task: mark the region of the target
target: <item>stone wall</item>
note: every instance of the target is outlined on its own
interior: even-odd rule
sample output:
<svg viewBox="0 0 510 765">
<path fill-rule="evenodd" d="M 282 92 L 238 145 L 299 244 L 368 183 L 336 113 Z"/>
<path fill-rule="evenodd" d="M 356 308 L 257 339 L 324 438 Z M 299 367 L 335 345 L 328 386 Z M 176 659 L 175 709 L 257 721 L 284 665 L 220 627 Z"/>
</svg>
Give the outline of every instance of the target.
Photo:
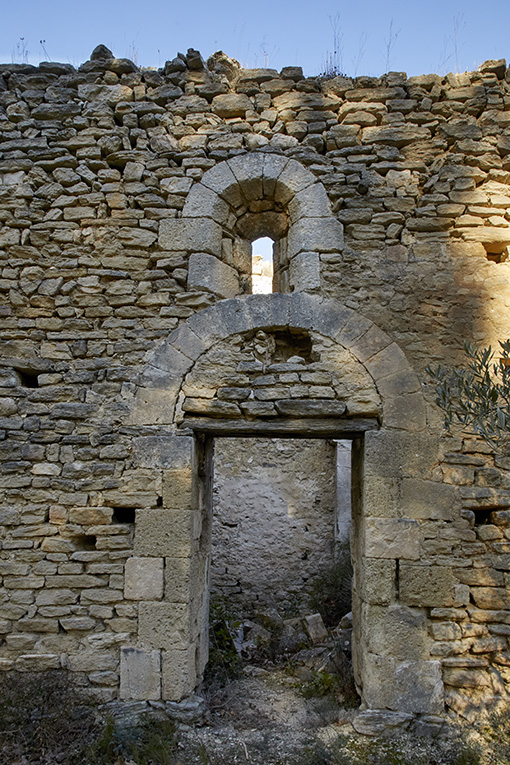
<svg viewBox="0 0 510 765">
<path fill-rule="evenodd" d="M 336 450 L 334 444 L 320 439 L 220 439 L 215 442 L 211 569 L 211 597 L 217 597 L 249 614 L 255 609 L 268 606 L 290 611 L 305 605 L 311 584 L 335 563 L 336 511 Z"/>
<path fill-rule="evenodd" d="M 211 438 L 239 435 L 353 438 L 357 468 L 353 497 L 354 620 L 357 680 L 367 707 L 434 715 L 446 707 L 469 717 L 479 702 L 506 698 L 510 609 L 508 594 L 508 464 L 471 439 L 444 437 L 423 367 L 430 363 L 460 361 L 464 338 L 487 344 L 507 335 L 510 263 L 510 73 L 504 61 L 490 61 L 473 73 L 412 77 L 392 72 L 380 78 L 304 78 L 300 69 L 244 70 L 221 53 L 205 63 L 194 50 L 159 69 L 142 69 L 100 47 L 78 70 L 67 64 L 0 65 L 0 445 L 2 501 L 0 508 L 0 666 L 6 670 L 67 666 L 106 699 L 181 699 L 197 686 L 206 660 L 207 570 L 210 551 Z M 263 235 L 274 239 L 274 295 L 250 295 L 251 241 Z"/>
</svg>

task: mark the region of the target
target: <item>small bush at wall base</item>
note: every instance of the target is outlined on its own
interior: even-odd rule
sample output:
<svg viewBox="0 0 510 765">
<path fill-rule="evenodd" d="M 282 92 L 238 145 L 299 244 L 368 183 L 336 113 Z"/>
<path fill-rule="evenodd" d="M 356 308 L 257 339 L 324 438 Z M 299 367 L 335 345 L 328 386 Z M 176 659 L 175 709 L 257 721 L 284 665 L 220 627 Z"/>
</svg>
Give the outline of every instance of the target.
<svg viewBox="0 0 510 765">
<path fill-rule="evenodd" d="M 320 613 L 327 628 L 334 629 L 344 615 L 351 611 L 352 605 L 352 578 L 353 574 L 349 544 L 339 546 L 336 562 L 323 570 L 322 574 L 315 579 L 310 589 L 309 605 L 312 611 Z"/>
<path fill-rule="evenodd" d="M 170 765 L 174 764 L 175 737 L 176 725 L 169 720 L 146 719 L 134 728 L 118 729 L 112 720 L 105 720 L 99 715 L 95 701 L 87 697 L 85 690 L 74 687 L 65 671 L 57 670 L 40 673 L 7 673 L 0 679 L 0 764 L 7 765 L 14 763 L 40 765 L 118 765 L 130 760 L 139 765 Z"/>
<path fill-rule="evenodd" d="M 51 671 L 40 673 L 8 673 L 0 680 L 0 744 L 1 762 L 7 763 L 22 757 L 37 757 L 40 763 L 71 762 L 96 735 L 101 725 L 92 702 L 84 696 L 78 696 L 64 671 Z"/>
<path fill-rule="evenodd" d="M 79 765 L 84 762 L 88 765 L 115 765 L 129 761 L 141 765 L 175 765 L 175 744 L 176 724 L 170 720 L 159 720 L 148 718 L 135 727 L 127 729 L 117 729 L 112 720 L 108 720 L 97 740 L 83 751 L 82 759 L 72 764 Z"/>
</svg>

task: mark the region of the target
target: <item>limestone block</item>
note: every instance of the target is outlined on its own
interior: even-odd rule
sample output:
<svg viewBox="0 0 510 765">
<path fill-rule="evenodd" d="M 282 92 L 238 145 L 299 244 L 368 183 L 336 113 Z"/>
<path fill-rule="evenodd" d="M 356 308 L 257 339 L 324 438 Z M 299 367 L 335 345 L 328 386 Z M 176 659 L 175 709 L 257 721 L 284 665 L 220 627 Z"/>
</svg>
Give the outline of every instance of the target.
<svg viewBox="0 0 510 765">
<path fill-rule="evenodd" d="M 212 101 L 212 111 L 220 117 L 225 118 L 244 117 L 247 110 L 253 110 L 253 105 L 249 98 L 244 94 L 221 94 L 214 97 Z"/>
<path fill-rule="evenodd" d="M 453 575 L 450 569 L 443 566 L 425 566 L 415 565 L 402 561 L 399 570 L 399 591 L 401 601 L 410 606 L 435 607 L 451 607 L 454 603 L 454 582 Z"/>
<path fill-rule="evenodd" d="M 365 522 L 365 556 L 375 558 L 393 558 L 417 560 L 420 556 L 420 545 L 421 539 L 418 521 L 402 518 L 367 518 Z"/>
<path fill-rule="evenodd" d="M 413 715 L 402 712 L 392 712 L 385 710 L 373 709 L 369 709 L 361 712 L 354 717 L 352 721 L 352 725 L 355 730 L 362 735 L 375 736 L 381 736 L 390 729 L 401 728 L 407 728 L 413 719 Z"/>
<path fill-rule="evenodd" d="M 388 400 L 384 402 L 383 419 L 386 427 L 412 431 L 423 431 L 426 426 L 426 414 L 423 396 L 420 391 L 419 393 L 410 393 Z"/>
<path fill-rule="evenodd" d="M 71 508 L 69 512 L 69 522 L 75 524 L 87 526 L 94 525 L 110 524 L 112 517 L 112 508 L 108 507 L 85 507 L 83 508 Z"/>
<path fill-rule="evenodd" d="M 395 709 L 396 703 L 395 685 L 394 681 L 396 669 L 396 660 L 392 657 L 373 654 L 368 651 L 363 651 L 363 657 L 362 674 L 361 683 L 363 691 L 363 701 L 368 708 L 383 709 Z"/>
<path fill-rule="evenodd" d="M 214 319 L 222 329 L 225 336 L 239 333 L 247 331 L 253 328 L 253 319 L 250 313 L 247 302 L 247 296 L 217 303 L 214 307 Z"/>
<path fill-rule="evenodd" d="M 166 341 L 161 344 L 152 354 L 150 358 L 150 368 L 158 370 L 162 373 L 161 378 L 158 382 L 164 387 L 167 380 L 181 379 L 184 374 L 191 368 L 192 361 Z"/>
<path fill-rule="evenodd" d="M 159 650 L 149 650 L 133 647 L 122 647 L 120 657 L 120 699 L 125 700 L 159 700 L 161 696 L 161 654 Z"/>
<path fill-rule="evenodd" d="M 289 161 L 287 157 L 271 153 L 264 154 L 263 167 L 263 193 L 266 198 L 272 198 L 275 196 L 276 184 L 277 180 Z"/>
<path fill-rule="evenodd" d="M 181 510 L 187 509 L 191 510 L 196 503 L 196 499 L 194 493 L 193 472 L 190 464 L 188 466 L 164 471 L 163 476 L 163 505 L 165 508 Z"/>
<path fill-rule="evenodd" d="M 438 439 L 426 433 L 407 433 L 382 429 L 378 431 L 368 431 L 365 436 L 365 473 L 385 477 L 399 478 L 403 475 L 412 476 L 423 479 L 430 477 L 432 466 L 434 466 L 437 458 Z"/>
<path fill-rule="evenodd" d="M 125 566 L 125 574 L 124 595 L 127 600 L 143 600 L 147 601 L 156 600 L 161 600 L 163 596 L 163 577 L 164 573 L 163 558 L 143 557 L 132 557 L 127 559 Z"/>
<path fill-rule="evenodd" d="M 200 571 L 201 567 L 198 562 L 196 556 L 189 558 L 178 558 L 170 557 L 165 559 L 165 598 L 168 602 L 175 603 L 189 603 L 195 596 L 200 594 L 205 586 L 205 571 Z"/>
<path fill-rule="evenodd" d="M 191 330 L 187 323 L 182 323 L 168 336 L 168 343 L 193 361 L 197 359 L 207 348 L 206 343 Z"/>
<path fill-rule="evenodd" d="M 16 403 L 14 399 L 9 397 L 2 397 L 0 400 L 0 417 L 7 417 L 11 415 L 16 413 L 18 408 Z"/>
<path fill-rule="evenodd" d="M 179 436 L 155 435 L 153 436 L 142 436 L 132 439 L 132 461 L 134 467 L 147 468 L 169 468 L 177 470 L 185 470 L 192 465 L 194 443 L 193 436 Z"/>
<path fill-rule="evenodd" d="M 405 478 L 402 482 L 402 512 L 407 517 L 417 519 L 431 519 L 452 520 L 452 511 L 456 503 L 456 491 L 453 486 L 436 482 L 410 478 Z"/>
<path fill-rule="evenodd" d="M 380 126 L 376 127 L 367 127 L 362 130 L 362 144 L 381 142 L 393 146 L 401 147 L 413 142 L 430 139 L 430 130 L 426 128 L 410 125 L 399 126 L 384 127 Z"/>
<path fill-rule="evenodd" d="M 183 217 L 195 218 L 206 217 L 211 218 L 218 223 L 224 225 L 227 223 L 230 212 L 230 207 L 217 193 L 201 183 L 197 183 L 192 188 L 187 197 L 182 213 Z"/>
<path fill-rule="evenodd" d="M 346 406 L 343 402 L 332 400 L 287 399 L 286 399 L 276 401 L 276 407 L 281 416 L 294 417 L 339 417 L 345 414 Z"/>
<path fill-rule="evenodd" d="M 302 218 L 317 217 L 323 218 L 331 216 L 331 209 L 328 196 L 322 183 L 316 182 L 297 193 L 289 203 L 288 208 L 292 223 Z"/>
<path fill-rule="evenodd" d="M 308 252 L 312 251 L 325 253 L 330 252 L 338 252 L 342 250 L 343 246 L 343 226 L 339 221 L 332 217 L 324 217 L 318 218 L 309 217 L 298 220 L 290 228 L 288 234 L 288 257 L 292 258 L 300 252 Z"/>
<path fill-rule="evenodd" d="M 301 252 L 290 261 L 289 268 L 289 282 L 291 287 L 295 292 L 306 291 L 315 291 L 319 289 L 320 285 L 320 259 L 318 253 L 314 252 Z"/>
<path fill-rule="evenodd" d="M 360 575 L 360 595 L 363 601 L 370 604 L 388 605 L 394 601 L 396 593 L 396 584 L 395 580 L 396 572 L 396 565 L 394 560 L 389 560 L 365 558 L 362 565 Z"/>
<path fill-rule="evenodd" d="M 163 602 L 155 603 L 149 603 L 141 602 L 139 608 L 139 628 L 138 635 L 140 642 L 152 648 L 177 649 L 182 650 L 189 646 L 191 635 L 191 620 L 189 604 L 167 603 Z"/>
<path fill-rule="evenodd" d="M 399 711 L 417 714 L 441 714 L 444 710 L 444 688 L 441 673 L 441 666 L 439 661 L 407 661 L 397 664 L 395 678 L 396 703 L 393 708 Z"/>
<path fill-rule="evenodd" d="M 239 185 L 244 198 L 249 201 L 262 198 L 262 184 L 264 155 L 259 153 L 249 154 L 239 155 L 228 160 L 228 164 L 232 171 Z"/>
<path fill-rule="evenodd" d="M 334 339 L 341 345 L 346 348 L 358 348 L 357 344 L 366 332 L 372 328 L 373 323 L 357 312 L 352 311 L 347 320 L 336 334 Z"/>
<path fill-rule="evenodd" d="M 238 274 L 234 269 L 224 263 L 216 257 L 203 252 L 196 252 L 191 255 L 189 260 L 188 281 L 188 289 L 197 288 L 209 291 L 223 298 L 231 298 L 236 296 L 240 291 Z"/>
<path fill-rule="evenodd" d="M 492 587 L 471 587 L 471 593 L 477 607 L 481 609 L 490 610 L 510 610 L 510 593 L 506 588 Z"/>
<path fill-rule="evenodd" d="M 405 368 L 395 374 L 387 376 L 381 378 L 377 362 L 380 356 L 384 356 L 389 349 L 386 349 L 365 362 L 366 367 L 374 379 L 377 383 L 377 388 L 382 398 L 383 402 L 389 399 L 398 397 L 407 393 L 415 393 L 421 390 L 420 382 L 414 371 Z M 399 369 L 396 365 L 394 368 Z"/>
<path fill-rule="evenodd" d="M 38 654 L 25 654 L 18 657 L 15 661 L 15 670 L 20 671 L 41 672 L 61 668 L 60 655 L 40 653 Z"/>
<path fill-rule="evenodd" d="M 161 509 L 142 509 L 137 514 L 134 547 L 134 554 L 141 556 L 157 556 L 188 557 L 191 552 L 192 542 L 199 537 L 200 529 L 200 520 L 198 512 L 187 510 Z"/>
<path fill-rule="evenodd" d="M 194 691 L 199 679 L 197 675 L 195 653 L 196 655 L 196 646 L 194 644 L 183 650 L 172 649 L 163 651 L 162 660 L 162 696 L 164 700 L 175 701 L 179 701 L 188 696 Z"/>
<path fill-rule="evenodd" d="M 400 660 L 424 660 L 430 657 L 430 640 L 427 630 L 427 619 L 424 609 L 413 609 L 397 604 L 393 604 L 388 607 L 363 604 L 362 609 L 362 631 L 369 651 L 380 656 L 388 656 Z"/>
<path fill-rule="evenodd" d="M 291 160 L 285 165 L 276 182 L 275 195 L 275 201 L 285 205 L 289 203 L 298 192 L 315 183 L 316 179 L 312 173 L 295 160 Z"/>
<path fill-rule="evenodd" d="M 272 328 L 285 327 L 289 324 L 290 318 L 290 312 L 292 301 L 292 296 L 279 293 L 263 294 L 251 295 L 245 298 L 246 307 L 253 327 L 270 327 Z"/>
<path fill-rule="evenodd" d="M 159 243 L 162 249 L 172 251 L 204 252 L 220 257 L 223 233 L 221 226 L 209 217 L 188 219 L 184 218 L 177 219 L 167 217 L 160 222 Z"/>
<path fill-rule="evenodd" d="M 243 198 L 240 190 L 238 181 L 227 162 L 222 162 L 217 165 L 206 172 L 201 179 L 201 183 L 217 193 L 234 207 L 240 207 L 243 203 Z"/>
<path fill-rule="evenodd" d="M 400 515 L 400 480 L 396 478 L 383 477 L 371 474 L 366 474 L 361 488 L 362 492 L 364 513 L 366 517 L 374 516 L 379 518 L 386 517 L 392 518 Z"/>
</svg>

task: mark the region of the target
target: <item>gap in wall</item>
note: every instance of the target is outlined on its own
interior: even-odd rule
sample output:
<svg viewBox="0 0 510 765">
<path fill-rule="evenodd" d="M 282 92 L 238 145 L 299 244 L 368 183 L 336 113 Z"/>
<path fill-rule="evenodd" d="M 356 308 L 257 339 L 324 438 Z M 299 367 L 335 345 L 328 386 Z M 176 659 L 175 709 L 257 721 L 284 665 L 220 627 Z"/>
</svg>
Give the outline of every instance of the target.
<svg viewBox="0 0 510 765">
<path fill-rule="evenodd" d="M 271 607 L 288 614 L 307 609 L 307 598 L 313 583 L 334 564 L 341 543 L 348 544 L 351 512 L 350 501 L 351 442 L 320 439 L 274 438 L 252 438 L 215 438 L 211 559 L 211 600 L 221 599 L 245 614 Z"/>
<path fill-rule="evenodd" d="M 263 237 L 253 241 L 252 246 L 252 294 L 269 294 L 273 292 L 273 249 L 274 241 L 268 237 Z"/>
</svg>

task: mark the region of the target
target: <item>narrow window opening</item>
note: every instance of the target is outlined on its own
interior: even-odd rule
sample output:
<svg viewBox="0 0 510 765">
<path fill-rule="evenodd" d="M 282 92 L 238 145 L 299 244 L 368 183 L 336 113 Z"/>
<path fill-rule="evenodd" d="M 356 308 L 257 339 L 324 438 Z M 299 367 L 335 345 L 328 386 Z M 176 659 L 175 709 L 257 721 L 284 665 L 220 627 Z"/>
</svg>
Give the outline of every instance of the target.
<svg viewBox="0 0 510 765">
<path fill-rule="evenodd" d="M 121 507 L 117 507 L 113 509 L 113 514 L 112 519 L 114 523 L 121 524 L 127 524 L 135 522 L 135 508 Z"/>
<path fill-rule="evenodd" d="M 34 371 L 20 370 L 19 369 L 15 371 L 17 371 L 20 377 L 21 385 L 27 388 L 38 388 L 39 386 L 38 377 L 39 373 Z"/>
<path fill-rule="evenodd" d="M 252 243 L 252 294 L 269 294 L 273 292 L 273 249 L 274 241 L 268 237 L 263 237 L 256 240 Z"/>
<path fill-rule="evenodd" d="M 475 525 L 484 525 L 490 523 L 490 517 L 492 513 L 495 509 L 493 506 L 489 508 L 473 508 L 473 512 L 475 517 Z"/>
<path fill-rule="evenodd" d="M 92 551 L 96 549 L 96 543 L 97 539 L 95 535 L 78 535 L 72 539 L 77 549 L 81 551 Z"/>
<path fill-rule="evenodd" d="M 508 261 L 510 256 L 510 247 L 505 244 L 499 243 L 485 243 L 484 246 L 486 250 L 486 256 L 489 261 L 497 263 L 503 263 Z"/>
</svg>

